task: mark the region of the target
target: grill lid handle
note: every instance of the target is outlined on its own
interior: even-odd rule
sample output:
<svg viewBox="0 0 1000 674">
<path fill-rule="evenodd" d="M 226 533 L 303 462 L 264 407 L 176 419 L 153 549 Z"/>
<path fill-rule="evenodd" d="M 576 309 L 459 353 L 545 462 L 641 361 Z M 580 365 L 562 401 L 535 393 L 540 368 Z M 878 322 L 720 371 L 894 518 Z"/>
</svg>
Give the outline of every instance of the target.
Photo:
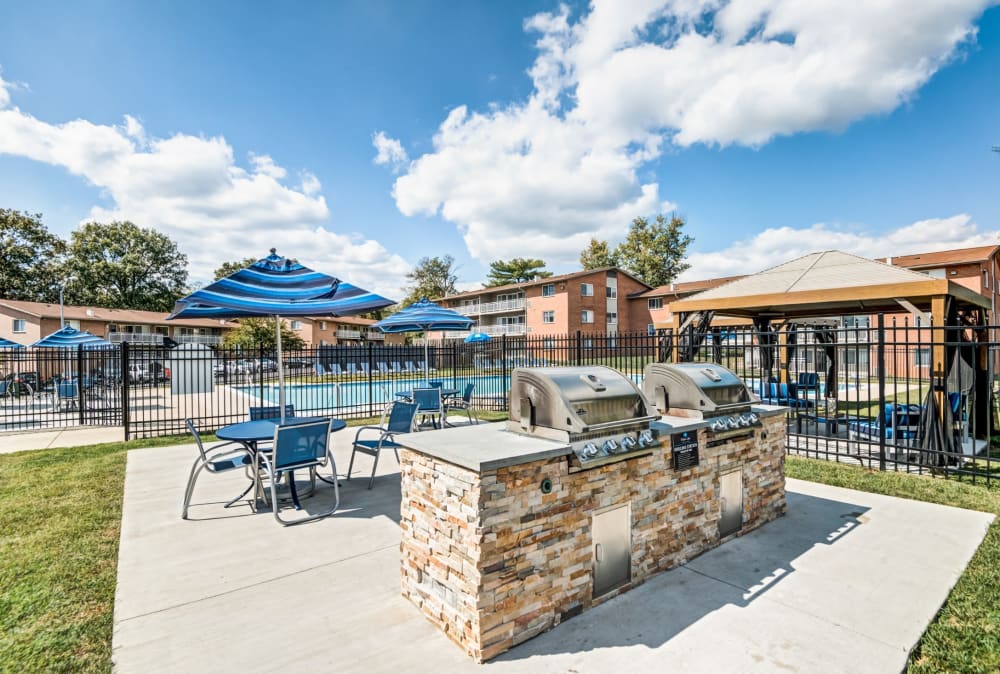
<svg viewBox="0 0 1000 674">
<path fill-rule="evenodd" d="M 702 369 L 702 372 L 710 379 L 714 382 L 721 382 L 722 378 L 715 370 L 709 367 L 707 367 Z"/>
<path fill-rule="evenodd" d="M 602 392 L 607 389 L 606 385 L 600 380 L 600 378 L 593 374 L 584 374 L 579 376 L 581 381 L 582 381 L 592 389 L 597 392 Z"/>
</svg>

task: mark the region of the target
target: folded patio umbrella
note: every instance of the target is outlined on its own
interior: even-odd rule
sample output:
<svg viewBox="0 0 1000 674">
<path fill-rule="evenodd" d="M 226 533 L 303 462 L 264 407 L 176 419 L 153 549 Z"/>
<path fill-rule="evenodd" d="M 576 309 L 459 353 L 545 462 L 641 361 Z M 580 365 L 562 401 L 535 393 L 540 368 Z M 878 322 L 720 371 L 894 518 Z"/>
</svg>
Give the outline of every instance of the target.
<svg viewBox="0 0 1000 674">
<path fill-rule="evenodd" d="M 279 407 L 283 424 L 285 411 L 284 365 L 281 350 L 281 318 L 295 316 L 349 316 L 364 313 L 392 305 L 393 301 L 331 276 L 310 269 L 296 262 L 277 255 L 274 248 L 268 256 L 179 300 L 168 320 L 179 318 L 210 318 L 275 317 L 277 364 L 279 383 Z"/>
<path fill-rule="evenodd" d="M 388 333 L 420 332 L 452 330 L 469 330 L 473 324 L 473 320 L 454 311 L 431 302 L 425 297 L 419 301 L 376 323 L 372 326 Z M 429 378 L 428 342 L 425 338 L 424 346 L 425 356 L 424 362 L 425 378 Z"/>
</svg>

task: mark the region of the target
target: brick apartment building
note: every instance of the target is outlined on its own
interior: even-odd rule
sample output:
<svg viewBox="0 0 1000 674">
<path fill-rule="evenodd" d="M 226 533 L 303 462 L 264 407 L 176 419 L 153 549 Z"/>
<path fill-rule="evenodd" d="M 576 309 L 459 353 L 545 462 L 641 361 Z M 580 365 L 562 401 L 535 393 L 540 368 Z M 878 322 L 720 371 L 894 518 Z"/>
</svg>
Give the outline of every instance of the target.
<svg viewBox="0 0 1000 674">
<path fill-rule="evenodd" d="M 386 334 L 370 326 L 377 321 L 358 317 L 312 318 L 285 319 L 286 325 L 303 339 L 307 348 L 341 345 L 356 345 L 371 341 L 390 344 L 402 344 L 406 335 L 398 334 Z"/>
<path fill-rule="evenodd" d="M 650 316 L 650 322 L 646 327 L 647 331 L 651 333 L 658 329 L 673 328 L 673 315 L 669 306 L 673 302 L 744 277 L 740 275 L 711 279 L 668 284 L 654 288 L 629 298 L 633 302 L 638 303 L 645 302 Z"/>
<path fill-rule="evenodd" d="M 491 287 L 460 293 L 437 299 L 440 304 L 476 320 L 475 330 L 494 336 L 542 336 L 582 332 L 607 333 L 646 331 L 651 319 L 645 302 L 632 302 L 631 297 L 649 290 L 649 286 L 627 272 L 613 267 L 564 274 L 522 283 Z M 467 332 L 431 334 L 431 339 L 464 337 Z"/>
</svg>

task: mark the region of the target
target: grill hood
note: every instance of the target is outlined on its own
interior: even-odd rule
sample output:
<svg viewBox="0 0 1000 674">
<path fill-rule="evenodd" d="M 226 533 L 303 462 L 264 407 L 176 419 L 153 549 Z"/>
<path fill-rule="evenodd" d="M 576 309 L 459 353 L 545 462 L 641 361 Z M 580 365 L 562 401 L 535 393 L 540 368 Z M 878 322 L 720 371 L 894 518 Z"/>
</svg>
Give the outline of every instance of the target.
<svg viewBox="0 0 1000 674">
<path fill-rule="evenodd" d="M 726 367 L 712 363 L 679 363 L 675 364 L 651 363 L 644 368 L 643 392 L 653 403 L 656 409 L 665 414 L 670 410 L 693 410 L 708 416 L 728 413 L 760 402 L 759 398 L 750 391 L 740 377 Z"/>
</svg>

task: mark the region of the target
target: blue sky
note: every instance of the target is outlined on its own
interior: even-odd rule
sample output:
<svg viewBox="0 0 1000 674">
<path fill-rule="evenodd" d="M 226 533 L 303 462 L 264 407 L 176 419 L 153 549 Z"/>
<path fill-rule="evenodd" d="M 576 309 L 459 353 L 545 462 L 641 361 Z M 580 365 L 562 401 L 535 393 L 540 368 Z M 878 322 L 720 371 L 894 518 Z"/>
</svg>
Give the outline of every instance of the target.
<svg viewBox="0 0 1000 674">
<path fill-rule="evenodd" d="M 172 235 L 190 257 L 193 279 L 204 279 L 219 261 L 264 253 L 270 247 L 397 298 L 405 274 L 421 256 L 454 255 L 463 288 L 479 283 L 491 259 L 518 255 L 543 257 L 554 271 L 570 271 L 589 236 L 620 240 L 633 216 L 673 210 L 683 215 L 694 238 L 689 279 L 754 271 L 815 250 L 835 248 L 876 256 L 996 242 L 1000 207 L 995 196 L 1000 170 L 997 72 L 1000 65 L 1000 10 L 982 2 L 887 2 L 881 10 L 844 8 L 837 2 L 673 3 L 641 0 L 632 3 L 446 2 L 228 3 L 3 3 L 0 14 L 0 206 L 42 213 L 49 227 L 65 236 L 83 220 L 126 218 Z"/>
</svg>

